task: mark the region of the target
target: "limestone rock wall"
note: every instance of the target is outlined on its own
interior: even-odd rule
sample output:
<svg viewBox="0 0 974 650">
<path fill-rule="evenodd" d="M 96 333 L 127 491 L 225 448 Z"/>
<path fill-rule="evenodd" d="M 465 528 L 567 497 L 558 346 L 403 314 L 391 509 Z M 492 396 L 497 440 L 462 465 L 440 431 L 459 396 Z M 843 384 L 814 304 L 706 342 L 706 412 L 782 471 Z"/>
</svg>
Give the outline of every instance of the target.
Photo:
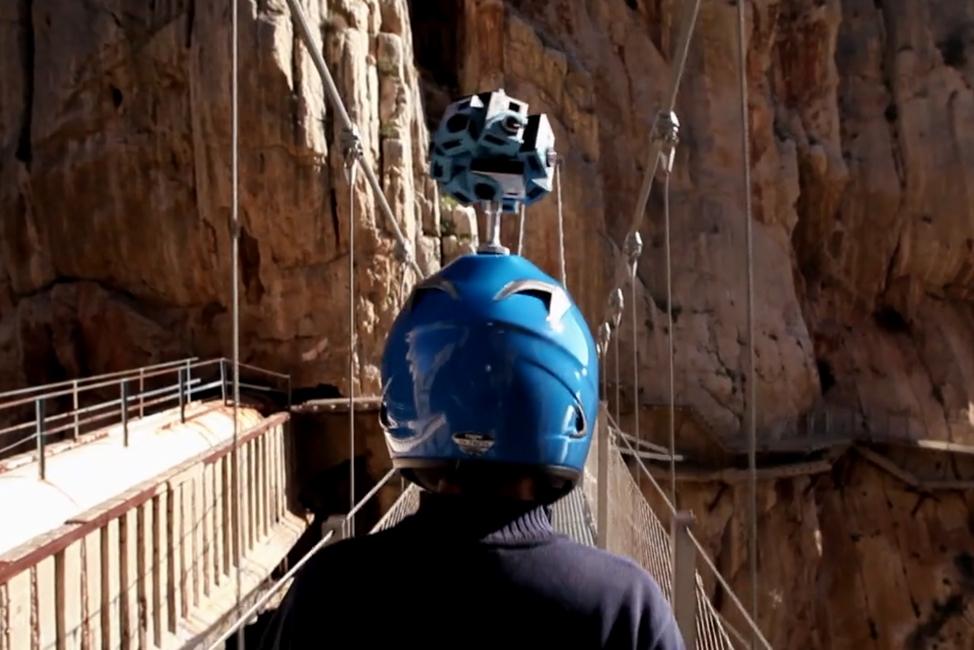
<svg viewBox="0 0 974 650">
<path fill-rule="evenodd" d="M 825 398 L 882 419 L 892 413 L 915 418 L 914 428 L 928 436 L 970 440 L 969 424 L 952 431 L 948 424 L 967 414 L 974 333 L 968 292 L 974 160 L 968 155 L 974 136 L 970 4 L 897 0 L 881 4 L 854 0 L 759 2 L 748 5 L 748 70 L 752 145 L 758 397 L 762 427 L 770 429 Z M 614 243 L 623 239 L 644 169 L 649 130 L 668 78 L 679 3 L 667 2 L 561 2 L 466 2 L 461 90 L 500 85 L 552 115 L 565 164 L 564 198 L 570 269 L 589 268 L 621 257 Z M 736 430 L 742 408 L 745 328 L 745 253 L 735 6 L 704 1 L 676 108 L 683 125 L 671 187 L 673 289 L 679 401 L 694 404 L 717 430 Z M 665 398 L 665 373 L 653 372 L 665 355 L 665 267 L 661 184 L 656 185 L 647 210 L 637 323 L 644 366 L 640 401 L 651 404 Z M 529 220 L 528 254 L 555 270 L 554 200 L 535 207 Z M 570 272 L 569 285 L 593 319 L 602 318 L 612 267 L 601 273 Z M 631 329 L 623 331 L 624 345 L 631 349 Z"/>
<path fill-rule="evenodd" d="M 757 382 L 762 437 L 777 437 L 807 410 L 827 402 L 854 409 L 873 430 L 898 417 L 910 436 L 974 444 L 969 410 L 974 372 L 974 207 L 974 5 L 956 0 L 755 0 L 748 3 L 748 62 L 754 200 Z M 58 0 L 9 0 L 0 8 L 0 388 L 129 367 L 178 356 L 227 354 L 230 341 L 230 25 L 227 4 L 188 0 L 75 3 Z M 429 271 L 475 245 L 477 223 L 470 211 L 442 205 L 426 175 L 427 122 L 455 95 L 500 86 L 551 117 L 563 159 L 561 190 L 569 286 L 593 324 L 600 321 L 621 255 L 619 249 L 645 166 L 649 130 L 667 79 L 679 3 L 671 0 L 377 0 L 308 0 L 309 21 L 320 26 L 325 55 L 402 229 L 415 241 L 420 264 Z M 241 2 L 240 65 L 241 339 L 245 361 L 294 374 L 295 386 L 375 392 L 381 338 L 411 282 L 393 258 L 393 240 L 360 173 L 350 193 L 336 123 L 309 57 L 299 45 L 283 0 Z M 973 648 L 971 492 L 918 492 L 852 453 L 825 475 L 761 483 L 761 620 L 777 648 Z M 735 5 L 721 0 L 704 0 L 678 102 L 682 131 L 670 192 L 677 401 L 691 406 L 710 430 L 731 440 L 740 435 L 745 341 L 745 250 Z M 647 212 L 635 305 L 640 392 L 633 391 L 630 311 L 620 337 L 623 402 L 650 408 L 667 396 L 663 193 L 657 184 Z M 681 501 L 701 515 L 700 533 L 736 587 L 746 586 L 742 487 L 710 484 L 681 490 Z M 555 196 L 528 210 L 524 252 L 553 274 L 558 267 Z M 355 206 L 358 371 L 348 378 L 349 210 Z M 962 458 L 912 454 L 897 460 L 940 478 L 974 477 Z M 508 243 L 517 236 L 513 220 L 504 231 Z"/>
<path fill-rule="evenodd" d="M 135 365 L 190 352 L 201 355 L 226 353 L 229 347 L 231 158 L 230 23 L 226 4 L 188 0 L 156 3 L 121 1 L 89 5 L 42 0 L 16 0 L 0 7 L 0 45 L 4 67 L 0 99 L 0 286 L 2 383 L 11 385 Z M 241 320 L 244 355 L 251 363 L 294 372 L 296 385 L 330 384 L 347 390 L 348 310 L 349 191 L 336 125 L 310 57 L 299 45 L 284 1 L 241 3 L 239 113 L 240 117 Z M 368 163 L 377 169 L 401 227 L 416 244 L 424 268 L 439 266 L 439 215 L 434 185 L 425 177 L 427 134 L 416 86 L 407 5 L 402 2 L 307 2 L 308 20 L 320 26 L 324 52 L 351 116 L 360 126 Z M 356 213 L 356 271 L 361 390 L 376 390 L 375 364 L 384 331 L 399 305 L 402 270 L 392 256 L 392 240 L 360 173 L 351 197 Z"/>
<path fill-rule="evenodd" d="M 972 165 L 974 6 L 955 2 L 760 1 L 749 3 L 747 74 L 753 173 L 758 422 L 763 440 L 794 429 L 794 415 L 827 401 L 858 412 L 857 427 L 912 437 L 971 443 L 968 376 L 974 338 L 969 297 Z M 759 484 L 760 620 L 776 648 L 974 648 L 974 587 L 970 551 L 974 535 L 972 491 L 916 489 L 853 453 L 837 459 L 831 473 Z M 648 132 L 670 71 L 668 60 L 679 2 L 488 2 L 466 3 L 461 89 L 498 85 L 552 113 L 564 155 L 569 233 L 569 284 L 591 317 L 601 318 L 612 271 L 595 267 L 621 255 L 604 235 L 621 242 L 642 175 Z M 735 5 L 704 1 L 677 107 L 683 126 L 671 187 L 674 330 L 677 402 L 690 404 L 719 436 L 738 431 L 743 404 L 745 259 Z M 658 185 L 648 211 L 636 299 L 641 403 L 645 410 L 667 399 L 663 196 Z M 700 534 L 740 595 L 749 594 L 743 484 L 681 488 L 680 503 L 698 513 Z M 974 479 L 968 458 L 914 451 L 893 453 L 898 463 L 931 480 Z M 555 269 L 552 200 L 530 211 L 528 253 Z M 621 336 L 620 375 L 632 405 L 631 333 L 626 315 Z M 734 608 L 715 590 L 725 613 Z"/>
</svg>

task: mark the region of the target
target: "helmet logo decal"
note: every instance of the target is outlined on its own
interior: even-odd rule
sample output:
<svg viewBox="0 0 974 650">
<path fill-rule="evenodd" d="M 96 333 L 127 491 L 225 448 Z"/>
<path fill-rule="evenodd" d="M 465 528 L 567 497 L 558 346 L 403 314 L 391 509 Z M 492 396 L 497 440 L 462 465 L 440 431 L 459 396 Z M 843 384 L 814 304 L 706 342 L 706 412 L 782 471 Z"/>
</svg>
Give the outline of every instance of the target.
<svg viewBox="0 0 974 650">
<path fill-rule="evenodd" d="M 453 435 L 453 442 L 465 453 L 473 455 L 480 455 L 486 452 L 494 446 L 494 441 L 491 437 L 480 434 L 465 432 L 459 432 Z"/>
<path fill-rule="evenodd" d="M 563 287 L 559 285 L 535 279 L 525 279 L 511 282 L 504 286 L 494 298 L 495 302 L 517 294 L 526 294 L 535 296 L 544 302 L 548 311 L 548 322 L 552 324 L 558 324 L 571 308 L 571 301 Z"/>
</svg>

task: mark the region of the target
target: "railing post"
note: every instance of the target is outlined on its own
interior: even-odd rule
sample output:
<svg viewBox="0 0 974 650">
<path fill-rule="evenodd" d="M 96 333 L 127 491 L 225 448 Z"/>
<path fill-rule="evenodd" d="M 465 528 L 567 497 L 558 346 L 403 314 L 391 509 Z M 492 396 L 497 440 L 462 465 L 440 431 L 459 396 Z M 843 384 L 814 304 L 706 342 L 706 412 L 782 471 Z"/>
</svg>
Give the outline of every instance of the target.
<svg viewBox="0 0 974 650">
<path fill-rule="evenodd" d="M 74 426 L 73 431 L 74 440 L 78 438 L 80 425 L 79 418 L 79 405 L 78 382 L 76 378 L 72 383 L 73 413 L 73 422 Z"/>
<path fill-rule="evenodd" d="M 43 397 L 40 397 L 35 400 L 35 409 L 36 439 L 38 462 L 38 472 L 40 480 L 45 480 L 46 476 L 45 441 L 45 401 Z"/>
<path fill-rule="evenodd" d="M 608 528 L 609 514 L 609 472 L 610 436 L 607 414 L 607 402 L 603 401 L 600 405 L 595 430 L 597 449 L 596 499 L 597 507 L 597 520 L 596 524 L 597 540 L 597 546 L 604 550 L 608 549 L 609 532 Z"/>
<path fill-rule="evenodd" d="M 139 392 L 139 416 L 140 418 L 144 417 L 144 391 L 145 393 L 144 384 L 144 368 L 139 368 L 139 384 L 138 388 Z"/>
<path fill-rule="evenodd" d="M 695 567 L 696 555 L 696 548 L 690 536 L 690 531 L 695 518 L 689 511 L 679 510 L 673 517 L 672 523 L 671 540 L 673 551 L 672 600 L 675 617 L 686 647 L 691 648 L 696 647 L 695 636 L 696 604 L 696 571 Z"/>
<path fill-rule="evenodd" d="M 186 402 L 191 404 L 192 400 L 192 396 L 193 388 L 192 390 L 191 371 L 191 362 L 187 359 L 185 370 L 186 392 Z"/>
<path fill-rule="evenodd" d="M 222 358 L 220 360 L 220 374 L 221 396 L 224 407 L 227 405 L 227 382 L 226 363 L 226 359 Z"/>
<path fill-rule="evenodd" d="M 178 394 L 180 417 L 180 422 L 185 424 L 185 393 L 184 370 L 183 368 L 177 368 L 178 382 Z"/>
<path fill-rule="evenodd" d="M 287 410 L 290 414 L 291 409 L 293 405 L 292 398 L 292 381 L 289 373 L 286 377 L 287 395 Z"/>
<path fill-rule="evenodd" d="M 123 447 L 129 447 L 129 429 L 128 425 L 129 415 L 128 411 L 129 405 L 129 388 L 128 381 L 123 379 L 120 385 L 121 419 L 123 435 Z"/>
</svg>

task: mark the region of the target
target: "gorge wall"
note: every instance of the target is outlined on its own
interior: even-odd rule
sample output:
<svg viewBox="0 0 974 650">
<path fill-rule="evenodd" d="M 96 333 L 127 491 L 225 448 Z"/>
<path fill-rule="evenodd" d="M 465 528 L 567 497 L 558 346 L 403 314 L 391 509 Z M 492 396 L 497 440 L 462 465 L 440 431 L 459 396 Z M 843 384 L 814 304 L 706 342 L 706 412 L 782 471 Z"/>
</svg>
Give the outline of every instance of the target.
<svg viewBox="0 0 974 650">
<path fill-rule="evenodd" d="M 756 385 L 761 435 L 775 438 L 799 415 L 828 403 L 856 412 L 874 430 L 897 417 L 912 437 L 974 445 L 969 409 L 974 377 L 974 4 L 950 0 L 757 0 L 748 4 L 748 60 L 754 211 Z M 0 389 L 125 368 L 179 356 L 227 354 L 230 340 L 230 6 L 195 0 L 68 2 L 64 0 L 11 0 L 0 9 Z M 650 125 L 671 71 L 668 59 L 680 6 L 675 0 L 415 0 L 316 0 L 304 3 L 311 23 L 320 24 L 325 55 L 398 220 L 428 271 L 465 249 L 477 233 L 469 212 L 442 205 L 426 175 L 427 127 L 453 95 L 500 87 L 551 117 L 562 157 L 568 285 L 594 325 L 602 318 L 644 166 Z M 350 193 L 333 113 L 281 0 L 251 0 L 241 4 L 240 85 L 241 328 L 244 361 L 293 374 L 296 386 L 347 394 L 350 380 L 363 393 L 375 393 L 382 336 L 413 279 L 395 262 L 393 241 L 361 173 Z M 838 460 L 829 474 L 761 482 L 761 620 L 775 648 L 974 648 L 974 496 L 970 490 L 916 490 L 852 453 Z M 671 184 L 674 336 L 678 403 L 691 405 L 717 434 L 733 441 L 741 426 L 745 328 L 745 250 L 735 5 L 724 0 L 704 0 L 676 108 L 683 127 Z M 621 369 L 626 402 L 648 408 L 667 399 L 662 190 L 657 185 L 648 208 L 636 303 L 640 391 Z M 712 483 L 681 491 L 683 503 L 701 514 L 698 528 L 726 574 L 745 590 L 744 489 Z M 554 197 L 528 210 L 525 253 L 551 272 L 557 267 Z M 928 479 L 974 478 L 969 462 L 955 456 L 903 451 L 896 461 Z M 355 207 L 358 373 L 347 377 L 349 210 Z M 628 315 L 619 338 L 624 360 L 633 353 Z"/>
</svg>

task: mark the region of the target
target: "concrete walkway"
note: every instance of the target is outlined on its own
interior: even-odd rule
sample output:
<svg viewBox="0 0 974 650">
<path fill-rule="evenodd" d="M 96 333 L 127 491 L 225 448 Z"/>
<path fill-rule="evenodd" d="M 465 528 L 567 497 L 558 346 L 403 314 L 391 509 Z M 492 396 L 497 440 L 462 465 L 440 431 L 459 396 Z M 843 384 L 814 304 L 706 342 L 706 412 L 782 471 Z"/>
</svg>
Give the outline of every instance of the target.
<svg viewBox="0 0 974 650">
<path fill-rule="evenodd" d="M 0 557 L 19 546 L 62 525 L 68 520 L 175 466 L 234 437 L 232 409 L 216 402 L 190 404 L 186 411 L 186 423 L 180 423 L 178 408 L 129 421 L 129 447 L 124 447 L 121 424 L 87 436 L 91 441 L 49 456 L 46 460 L 46 480 L 39 480 L 36 460 L 0 473 Z M 239 433 L 261 422 L 263 418 L 254 409 L 240 408 Z"/>
</svg>

